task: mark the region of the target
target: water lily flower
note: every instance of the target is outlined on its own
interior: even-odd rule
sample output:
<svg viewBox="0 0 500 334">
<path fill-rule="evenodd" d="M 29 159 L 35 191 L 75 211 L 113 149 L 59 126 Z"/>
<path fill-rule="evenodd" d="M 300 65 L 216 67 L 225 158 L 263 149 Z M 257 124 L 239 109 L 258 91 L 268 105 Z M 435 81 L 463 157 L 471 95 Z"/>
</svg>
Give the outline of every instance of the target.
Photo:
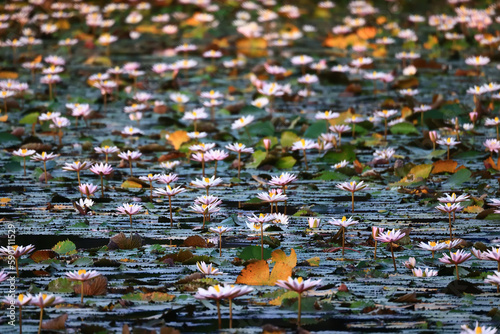
<svg viewBox="0 0 500 334">
<path fill-rule="evenodd" d="M 439 261 L 445 264 L 451 264 L 455 265 L 456 272 L 456 276 L 457 280 L 459 280 L 459 276 L 458 265 L 468 260 L 472 255 L 471 253 L 466 252 L 462 250 L 458 250 L 457 252 L 450 252 L 450 255 L 444 253 L 442 258 L 438 259 Z"/>
<path fill-rule="evenodd" d="M 101 275 L 102 274 L 94 270 L 92 270 L 88 271 L 84 269 L 76 271 L 71 271 L 66 273 L 67 278 L 72 281 L 79 281 L 81 285 L 80 287 L 81 289 L 81 302 L 83 305 L 84 289 L 83 282 L 86 281 L 90 280 L 96 277 Z"/>
<path fill-rule="evenodd" d="M 40 83 L 45 84 L 47 84 L 49 87 L 49 96 L 50 100 L 53 100 L 53 85 L 61 81 L 61 79 L 59 75 L 55 74 L 48 74 L 40 78 Z"/>
<path fill-rule="evenodd" d="M 272 189 L 268 192 L 262 192 L 257 194 L 257 198 L 261 199 L 262 201 L 270 203 L 271 207 L 271 212 L 269 213 L 273 213 L 273 205 L 277 206 L 276 207 L 276 212 L 278 212 L 278 208 L 277 203 L 286 201 L 289 198 L 283 192 L 282 194 L 282 189 Z"/>
<path fill-rule="evenodd" d="M 99 164 L 94 164 L 89 170 L 93 173 L 100 176 L 102 197 L 104 197 L 104 188 L 103 179 L 104 175 L 108 175 L 112 173 L 113 169 L 110 164 L 104 163 L 106 164 L 101 163 Z"/>
<path fill-rule="evenodd" d="M 377 240 L 381 242 L 388 243 L 390 246 L 394 269 L 395 273 L 397 271 L 395 259 L 394 255 L 393 244 L 394 243 L 405 237 L 406 233 L 394 229 L 386 232 L 380 232 L 376 239 Z"/>
<path fill-rule="evenodd" d="M 127 152 L 122 152 L 117 156 L 120 157 L 120 158 L 128 161 L 130 169 L 130 176 L 133 176 L 132 167 L 132 161 L 137 160 L 139 160 L 142 155 L 143 154 L 139 151 L 133 151 L 128 150 Z"/>
<path fill-rule="evenodd" d="M 414 257 L 410 257 L 407 262 L 406 260 L 403 264 L 406 268 L 411 270 L 415 268 L 416 264 L 416 259 Z"/>
<path fill-rule="evenodd" d="M 382 118 L 384 119 L 384 141 L 387 141 L 388 123 L 388 119 L 397 114 L 399 112 L 396 110 L 392 110 L 394 109 L 389 110 L 385 110 L 385 109 L 381 111 L 376 111 L 374 114 L 375 117 Z"/>
<path fill-rule="evenodd" d="M 485 252 L 484 253 L 485 258 L 489 259 L 490 260 L 495 261 L 497 262 L 498 268 L 497 270 L 500 271 L 500 247 L 493 247 L 492 249 Z"/>
<path fill-rule="evenodd" d="M 210 263 L 208 264 L 203 261 L 198 261 L 196 264 L 197 267 L 199 271 L 205 275 L 209 276 L 210 275 L 220 275 L 224 273 L 220 271 L 220 270 L 214 267 L 213 264 Z"/>
<path fill-rule="evenodd" d="M 221 178 L 217 178 L 213 176 L 209 178 L 205 177 L 201 179 L 197 179 L 191 182 L 192 185 L 197 188 L 205 188 L 206 190 L 206 194 L 208 197 L 209 193 L 209 189 L 210 187 L 214 187 L 222 183 L 222 179 Z"/>
<path fill-rule="evenodd" d="M 15 150 L 11 153 L 15 156 L 18 156 L 23 158 L 23 164 L 24 176 L 26 176 L 26 157 L 28 157 L 36 153 L 36 151 L 35 150 L 25 149 L 19 148 L 21 149 Z"/>
<path fill-rule="evenodd" d="M 39 307 L 40 309 L 40 319 L 39 323 L 38 334 L 42 333 L 41 332 L 42 326 L 43 312 L 46 307 L 48 307 L 63 303 L 65 301 L 62 298 L 54 295 L 50 295 L 41 293 L 31 297 L 30 304 L 30 305 L 34 305 Z"/>
<path fill-rule="evenodd" d="M 249 116 L 243 116 L 237 120 L 232 123 L 231 127 L 233 130 L 238 129 L 245 127 L 254 121 L 255 117 L 251 115 L 247 115 Z M 252 138 L 249 135 L 250 139 Z"/>
<path fill-rule="evenodd" d="M 31 245 L 26 246 L 22 246 L 14 245 L 15 246 L 0 247 L 0 255 L 2 256 L 11 258 L 12 256 L 15 260 L 16 270 L 17 277 L 19 277 L 19 273 L 18 260 L 21 256 L 31 253 L 35 248 L 35 246 L 30 244 Z"/>
<path fill-rule="evenodd" d="M 301 140 L 294 142 L 291 149 L 294 150 L 302 150 L 304 155 L 304 159 L 305 167 L 306 171 L 308 168 L 306 150 L 309 149 L 315 148 L 315 144 L 313 140 L 307 139 L 301 139 Z"/>
<path fill-rule="evenodd" d="M 455 213 L 456 211 L 460 211 L 464 208 L 459 204 L 461 203 L 447 203 L 445 204 L 436 206 L 436 209 L 442 212 L 447 213 L 448 213 L 449 219 L 450 236 L 450 240 L 453 240 L 452 233 L 452 223 L 451 212 Z"/>
<path fill-rule="evenodd" d="M 348 227 L 355 224 L 360 223 L 349 216 L 348 220 L 345 216 L 341 218 L 343 219 L 333 219 L 329 221 L 330 224 L 341 227 L 342 233 L 342 255 L 344 258 L 345 246 L 345 233 Z"/>
<path fill-rule="evenodd" d="M 293 280 L 290 276 L 287 280 L 277 280 L 276 285 L 291 291 L 298 292 L 298 312 L 297 323 L 300 328 L 301 320 L 301 308 L 302 294 L 307 291 L 315 289 L 321 285 L 321 280 L 314 280 L 308 279 L 304 281 L 302 277 L 297 278 Z"/>
<path fill-rule="evenodd" d="M 35 154 L 30 158 L 34 161 L 41 161 L 43 162 L 44 170 L 44 180 L 46 184 L 48 180 L 48 178 L 46 166 L 46 162 L 50 160 L 52 160 L 59 156 L 58 154 L 50 153 L 47 154 L 45 151 L 41 153 L 43 154 L 39 154 L 37 153 Z"/>
<path fill-rule="evenodd" d="M 244 144 L 240 143 L 232 143 L 234 144 L 229 144 L 225 146 L 225 148 L 238 154 L 238 179 L 240 179 L 241 163 L 241 153 L 252 153 L 254 152 L 253 148 L 247 147 Z"/>
<path fill-rule="evenodd" d="M 338 135 L 338 141 L 336 141 L 336 146 L 338 145 L 340 148 L 341 144 L 341 139 L 342 133 L 351 131 L 351 127 L 348 125 L 343 124 L 341 125 L 334 125 L 329 127 L 330 130 Z"/>
<path fill-rule="evenodd" d="M 413 267 L 412 272 L 415 277 L 433 277 L 438 275 L 438 271 L 436 270 L 432 270 L 428 268 L 423 269 L 421 268 L 414 268 Z"/>
<path fill-rule="evenodd" d="M 456 146 L 457 145 L 461 143 L 460 141 L 456 141 L 455 138 L 449 137 L 445 139 L 444 138 L 436 140 L 436 143 L 440 145 L 443 145 L 447 147 L 447 160 L 450 160 L 450 147 Z"/>
<path fill-rule="evenodd" d="M 226 232 L 232 231 L 234 229 L 227 227 L 219 226 L 215 228 L 209 228 L 209 232 L 210 231 L 219 235 L 219 256 L 221 256 L 222 240 L 222 234 Z"/>
<path fill-rule="evenodd" d="M 90 183 L 82 183 L 82 184 L 78 186 L 80 193 L 88 197 L 86 198 L 89 199 L 98 189 L 98 187 Z"/>
<path fill-rule="evenodd" d="M 195 204 L 193 205 L 188 208 L 192 211 L 203 215 L 203 224 L 202 229 L 204 229 L 207 220 L 210 220 L 211 213 L 215 213 L 220 211 L 220 208 L 216 205 L 218 204 Z"/>
<path fill-rule="evenodd" d="M 7 305 L 14 305 L 18 307 L 19 309 L 19 330 L 20 334 L 22 334 L 22 307 L 30 303 L 33 297 L 32 295 L 28 293 L 27 295 L 21 294 L 19 294 L 17 298 L 14 298 L 14 295 L 10 295 L 3 300 Z"/>
<path fill-rule="evenodd" d="M 361 190 L 365 189 L 367 186 L 364 182 L 364 181 L 359 182 L 359 184 L 356 180 L 351 182 L 344 182 L 335 186 L 338 188 L 347 191 L 351 192 L 352 206 L 352 212 L 354 212 L 354 193 Z"/>
<path fill-rule="evenodd" d="M 171 229 L 173 226 L 172 208 L 171 197 L 183 192 L 187 190 L 186 189 L 179 187 L 172 188 L 169 184 L 171 182 L 172 178 L 165 175 L 163 180 L 162 183 L 167 183 L 167 184 L 166 188 L 156 188 L 153 193 L 157 196 L 168 196 L 169 201 L 170 219 Z M 169 181 L 170 182 L 165 182 L 165 181 Z M 176 177 L 175 180 L 177 179 Z"/>
<path fill-rule="evenodd" d="M 221 150 L 217 150 L 211 149 L 206 154 L 206 156 L 207 160 L 214 161 L 215 161 L 214 170 L 214 176 L 216 176 L 217 172 L 218 161 L 221 161 L 226 159 L 229 155 L 226 151 Z"/>
<path fill-rule="evenodd" d="M 435 252 L 446 248 L 447 245 L 444 243 L 439 243 L 432 241 L 430 241 L 426 243 L 422 242 L 419 243 L 418 247 L 432 252 L 432 258 L 434 259 Z"/>
<path fill-rule="evenodd" d="M 264 255 L 263 236 L 263 231 L 271 225 L 265 224 L 273 221 L 277 218 L 271 213 L 272 214 L 262 214 L 262 213 L 258 216 L 253 215 L 252 217 L 247 217 L 248 221 L 252 224 L 247 224 L 247 225 L 251 230 L 255 230 L 260 231 L 261 235 L 261 258 L 262 260 Z M 260 224 L 260 227 L 257 229 L 255 229 L 256 224 Z"/>
<path fill-rule="evenodd" d="M 493 275 L 488 275 L 485 280 L 484 282 L 487 284 L 492 284 L 497 286 L 497 293 L 499 293 L 500 291 L 500 271 L 495 271 Z"/>
<path fill-rule="evenodd" d="M 222 324 L 220 309 L 220 301 L 227 298 L 228 294 L 224 288 L 219 285 L 215 285 L 208 288 L 209 289 L 198 288 L 198 290 L 194 297 L 197 299 L 205 300 L 208 299 L 216 301 L 218 318 L 218 326 L 221 330 Z"/>
<path fill-rule="evenodd" d="M 485 126 L 495 126 L 496 128 L 496 134 L 497 140 L 500 140 L 499 132 L 500 118 L 498 117 L 496 117 L 492 119 L 488 118 L 485 121 Z"/>
<path fill-rule="evenodd" d="M 107 146 L 107 145 L 103 147 L 94 147 L 95 152 L 98 153 L 105 154 L 105 162 L 107 165 L 108 161 L 108 157 L 110 153 L 111 154 L 121 151 L 115 146 Z"/>
<path fill-rule="evenodd" d="M 127 214 L 129 217 L 130 221 L 130 225 L 132 228 L 132 216 L 139 213 L 143 208 L 141 205 L 125 203 L 121 205 L 123 206 L 117 207 L 117 211 L 123 214 Z"/>
<path fill-rule="evenodd" d="M 65 171 L 73 171 L 77 172 L 77 176 L 78 184 L 81 185 L 80 178 L 80 171 L 89 169 L 92 167 L 91 166 L 90 162 L 84 161 L 85 162 L 76 161 L 72 163 L 65 163 L 65 166 L 61 168 Z"/>
<path fill-rule="evenodd" d="M 493 327 L 480 326 L 478 322 L 476 320 L 476 324 L 474 329 L 472 329 L 467 325 L 462 325 L 460 334 L 493 334 L 497 333 L 497 329 Z"/>
</svg>

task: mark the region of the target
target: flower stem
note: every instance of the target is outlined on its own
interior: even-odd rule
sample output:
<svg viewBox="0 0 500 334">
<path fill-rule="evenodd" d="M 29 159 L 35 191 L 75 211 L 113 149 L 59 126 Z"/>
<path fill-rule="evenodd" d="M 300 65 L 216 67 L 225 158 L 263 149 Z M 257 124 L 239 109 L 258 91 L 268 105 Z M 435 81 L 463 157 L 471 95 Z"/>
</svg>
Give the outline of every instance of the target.
<svg viewBox="0 0 500 334">
<path fill-rule="evenodd" d="M 261 234 L 261 260 L 263 260 L 264 253 L 263 240 L 263 223 L 259 224 L 262 226 L 260 226 Z"/>
<path fill-rule="evenodd" d="M 23 306 L 19 305 L 19 333 L 22 334 L 22 307 Z"/>
<path fill-rule="evenodd" d="M 129 215 L 130 221 L 130 226 L 132 229 L 132 215 Z"/>
<path fill-rule="evenodd" d="M 459 279 L 458 265 L 456 262 L 455 266 L 456 272 L 456 277 L 458 281 Z"/>
<path fill-rule="evenodd" d="M 222 241 L 221 237 L 222 235 L 220 232 L 219 234 L 219 255 L 221 258 L 221 245 L 222 247 L 221 243 Z"/>
<path fill-rule="evenodd" d="M 344 259 L 345 245 L 345 227 L 342 227 L 342 256 Z"/>
<path fill-rule="evenodd" d="M 304 156 L 305 169 L 308 170 L 308 166 L 307 159 L 306 150 L 303 150 Z"/>
<path fill-rule="evenodd" d="M 232 329 L 232 299 L 229 299 L 229 314 L 230 318 L 229 323 L 229 328 Z"/>
<path fill-rule="evenodd" d="M 44 179 L 46 180 L 44 180 L 47 185 L 47 171 L 46 166 L 46 162 L 44 159 L 43 163 L 44 167 Z"/>
<path fill-rule="evenodd" d="M 238 179 L 240 179 L 240 173 L 241 167 L 240 163 L 241 159 L 241 152 L 238 152 Z"/>
<path fill-rule="evenodd" d="M 26 159 L 27 158 L 23 157 L 23 162 L 24 176 L 26 176 Z"/>
<path fill-rule="evenodd" d="M 100 174 L 101 178 L 101 193 L 102 197 L 104 197 L 104 193 L 103 178 L 103 174 Z"/>
<path fill-rule="evenodd" d="M 390 242 L 390 245 L 392 257 L 394 269 L 395 272 L 397 272 L 396 264 L 394 255 L 393 246 L 392 242 Z"/>
<path fill-rule="evenodd" d="M 221 329 L 221 318 L 220 305 L 220 301 L 218 298 L 216 302 L 217 306 L 218 322 L 218 328 Z"/>
<path fill-rule="evenodd" d="M 81 302 L 83 305 L 84 291 L 83 280 L 82 282 L 81 280 Z"/>
<path fill-rule="evenodd" d="M 351 192 L 352 200 L 352 213 L 354 213 L 354 192 Z"/>
<path fill-rule="evenodd" d="M 38 334 L 42 333 L 41 332 L 42 323 L 43 315 L 43 307 L 41 307 L 40 312 L 39 326 L 38 330 Z"/>
<path fill-rule="evenodd" d="M 18 263 L 18 258 L 15 258 L 16 270 L 17 275 L 18 279 L 20 277 Z"/>
<path fill-rule="evenodd" d="M 170 218 L 170 222 L 171 226 L 170 226 L 172 229 L 173 225 L 172 211 L 171 196 L 167 197 L 169 198 L 169 202 Z"/>
<path fill-rule="evenodd" d="M 377 240 L 373 241 L 375 242 L 374 257 L 374 260 L 376 260 L 377 256 Z"/>
<path fill-rule="evenodd" d="M 130 171 L 130 176 L 133 177 L 132 166 L 132 161 L 133 160 L 129 159 Z"/>
<path fill-rule="evenodd" d="M 452 229 L 451 216 L 451 212 L 447 213 L 449 214 L 449 221 L 450 237 L 450 241 L 453 240 L 452 233 Z"/>
<path fill-rule="evenodd" d="M 303 294 L 299 293 L 298 300 L 298 314 L 297 323 L 298 327 L 300 327 L 301 321 L 301 307 L 302 295 Z"/>
</svg>

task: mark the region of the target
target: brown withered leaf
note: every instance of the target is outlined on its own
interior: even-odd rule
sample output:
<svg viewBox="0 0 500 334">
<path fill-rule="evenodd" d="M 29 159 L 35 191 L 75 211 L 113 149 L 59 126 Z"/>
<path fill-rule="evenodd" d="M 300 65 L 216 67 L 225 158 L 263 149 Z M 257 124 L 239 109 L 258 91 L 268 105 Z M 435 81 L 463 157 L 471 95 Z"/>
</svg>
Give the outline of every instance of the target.
<svg viewBox="0 0 500 334">
<path fill-rule="evenodd" d="M 417 297 L 416 293 L 409 293 L 394 299 L 393 301 L 395 302 L 402 303 L 418 303 L 422 300 L 417 299 L 416 297 Z"/>
<path fill-rule="evenodd" d="M 180 334 L 182 333 L 178 330 L 174 328 L 170 327 L 161 327 L 160 330 L 160 334 Z"/>
<path fill-rule="evenodd" d="M 184 284 L 189 283 L 196 280 L 200 279 L 205 278 L 205 276 L 204 274 L 200 272 L 197 272 L 190 275 L 184 277 L 178 281 L 177 280 L 177 284 Z"/>
<path fill-rule="evenodd" d="M 47 330 L 62 330 L 66 328 L 66 322 L 68 318 L 68 314 L 66 313 L 61 315 L 56 318 L 46 321 L 43 322 L 41 328 Z"/>
<path fill-rule="evenodd" d="M 43 261 L 46 260 L 56 258 L 58 257 L 58 254 L 52 250 L 37 250 L 30 255 L 30 258 L 34 261 L 38 263 Z"/>
<path fill-rule="evenodd" d="M 106 277 L 102 275 L 100 275 L 88 281 L 84 281 L 83 286 L 84 291 L 84 295 L 89 296 L 105 295 L 107 293 L 107 289 L 108 281 Z M 73 291 L 78 295 L 81 294 L 81 284 L 75 284 L 73 287 Z"/>
<path fill-rule="evenodd" d="M 121 233 L 117 234 L 110 238 L 110 241 L 107 246 L 109 250 L 122 249 L 132 249 L 140 247 L 142 244 L 142 239 L 138 234 L 134 234 L 131 238 L 126 236 L 122 231 Z"/>
<path fill-rule="evenodd" d="M 205 239 L 197 235 L 193 235 L 195 236 L 191 236 L 185 239 L 182 245 L 182 247 L 196 247 L 207 248 L 207 243 Z"/>
</svg>

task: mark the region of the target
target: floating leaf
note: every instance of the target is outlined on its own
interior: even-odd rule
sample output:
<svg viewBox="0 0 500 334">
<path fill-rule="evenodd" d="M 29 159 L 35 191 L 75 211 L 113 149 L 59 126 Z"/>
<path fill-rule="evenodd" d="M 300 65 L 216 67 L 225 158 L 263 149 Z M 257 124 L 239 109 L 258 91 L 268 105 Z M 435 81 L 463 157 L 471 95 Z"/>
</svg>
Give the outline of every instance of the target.
<svg viewBox="0 0 500 334">
<path fill-rule="evenodd" d="M 79 284 L 72 281 L 64 277 L 61 277 L 49 282 L 47 289 L 51 292 L 65 293 L 69 293 L 73 292 L 73 287 L 75 284 Z"/>
<path fill-rule="evenodd" d="M 282 147 L 290 147 L 294 144 L 293 143 L 298 141 L 301 138 L 294 133 L 290 131 L 284 131 L 282 133 L 280 142 Z"/>
<path fill-rule="evenodd" d="M 66 241 L 61 241 L 56 244 L 52 249 L 54 251 L 58 254 L 61 255 L 69 255 L 76 254 L 76 246 L 73 242 L 69 240 L 64 240 Z"/>
<path fill-rule="evenodd" d="M 36 112 L 32 112 L 34 113 L 30 113 L 25 116 L 20 120 L 19 119 L 19 124 L 32 124 L 37 123 L 38 119 L 38 118 L 40 115 L 40 113 Z"/>
<path fill-rule="evenodd" d="M 282 169 L 287 169 L 291 168 L 295 165 L 296 161 L 296 159 L 291 156 L 287 156 L 285 157 L 281 157 L 281 158 L 277 160 L 276 165 L 277 168 Z"/>
<path fill-rule="evenodd" d="M 298 293 L 294 291 L 291 291 L 283 290 L 283 292 L 281 295 L 274 299 L 270 301 L 269 302 L 270 305 L 279 306 L 281 306 L 283 302 L 287 299 L 294 299 L 298 298 Z"/>
<path fill-rule="evenodd" d="M 236 46 L 237 52 L 249 57 L 263 57 L 267 56 L 267 41 L 263 38 L 243 38 L 245 39 L 240 39 L 236 42 Z"/>
<path fill-rule="evenodd" d="M 168 139 L 170 142 L 174 147 L 177 151 L 181 146 L 182 144 L 190 140 L 189 139 L 189 138 L 186 131 L 180 130 L 179 130 L 170 134 Z"/>
<path fill-rule="evenodd" d="M 472 174 L 470 170 L 465 168 L 458 171 L 454 174 L 447 180 L 446 184 L 452 187 L 457 187 L 461 185 L 461 184 L 470 180 Z"/>
<path fill-rule="evenodd" d="M 288 257 L 283 251 L 278 249 L 274 251 L 271 256 L 271 262 L 276 262 L 270 274 L 269 271 L 269 265 L 266 260 L 260 260 L 252 263 L 245 267 L 237 278 L 236 283 L 251 285 L 274 285 L 277 280 L 285 280 L 291 276 L 293 268 L 296 266 L 297 258 L 294 249 L 291 249 L 291 253 Z"/>
<path fill-rule="evenodd" d="M 316 267 L 319 266 L 320 262 L 320 257 L 314 257 L 312 258 L 306 260 L 306 261 L 309 265 L 310 266 Z"/>
<path fill-rule="evenodd" d="M 326 133 L 328 129 L 327 128 L 325 121 L 317 121 L 308 127 L 304 134 L 304 137 L 309 138 L 317 139 L 322 133 Z"/>
<path fill-rule="evenodd" d="M 132 249 L 140 247 L 142 244 L 142 238 L 137 234 L 132 235 L 132 237 L 128 237 L 122 232 L 118 234 L 117 234 L 110 238 L 110 242 L 108 244 L 108 248 L 109 250 L 120 249 Z"/>
<path fill-rule="evenodd" d="M 242 251 L 237 254 L 238 258 L 243 259 L 241 260 L 260 259 L 261 257 L 261 247 L 259 246 L 246 246 Z M 264 248 L 264 260 L 271 258 L 272 250 L 268 248 Z"/>
<path fill-rule="evenodd" d="M 126 180 L 121 184 L 121 188 L 129 189 L 130 188 L 142 188 L 142 185 L 134 181 L 130 180 Z"/>
<path fill-rule="evenodd" d="M 51 250 L 37 250 L 30 255 L 30 258 L 34 261 L 38 263 L 49 259 L 57 258 L 59 256 L 58 255 L 55 251 Z"/>
<path fill-rule="evenodd" d="M 393 125 L 390 129 L 391 133 L 394 134 L 402 134 L 406 135 L 411 134 L 419 134 L 419 132 L 415 127 L 415 126 L 409 123 L 405 122 L 401 123 L 400 123 Z"/>
<path fill-rule="evenodd" d="M 100 275 L 90 280 L 83 282 L 84 295 L 91 296 L 104 295 L 107 293 L 107 289 L 108 281 L 106 277 L 102 275 Z M 81 284 L 73 284 L 73 292 L 78 295 L 81 294 Z"/>
<path fill-rule="evenodd" d="M 465 168 L 465 166 L 461 166 L 457 168 L 458 163 L 456 161 L 450 160 L 440 160 L 433 163 L 434 168 L 432 170 L 432 174 L 447 173 L 454 173 L 461 169 Z"/>
<path fill-rule="evenodd" d="M 146 293 L 142 293 L 136 292 L 138 293 L 130 293 L 123 296 L 122 297 L 123 300 L 140 301 L 144 301 L 165 302 L 173 300 L 175 296 L 167 293 L 157 292 Z"/>
<path fill-rule="evenodd" d="M 418 182 L 422 181 L 428 177 L 432 171 L 433 165 L 427 164 L 421 164 L 423 165 L 418 165 L 412 168 L 404 178 L 395 184 L 392 185 L 407 185 Z"/>
<path fill-rule="evenodd" d="M 41 328 L 45 330 L 52 330 L 50 331 L 58 330 L 62 330 L 66 328 L 66 322 L 68 318 L 68 315 L 69 314 L 65 313 L 55 318 L 43 322 Z"/>
</svg>

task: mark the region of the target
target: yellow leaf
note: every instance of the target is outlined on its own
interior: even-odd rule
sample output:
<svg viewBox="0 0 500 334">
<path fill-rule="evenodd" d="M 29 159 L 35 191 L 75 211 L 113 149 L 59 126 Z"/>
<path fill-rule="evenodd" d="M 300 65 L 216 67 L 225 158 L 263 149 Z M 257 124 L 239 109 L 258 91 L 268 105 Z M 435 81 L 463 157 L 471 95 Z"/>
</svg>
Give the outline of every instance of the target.
<svg viewBox="0 0 500 334">
<path fill-rule="evenodd" d="M 315 257 L 311 258 L 306 260 L 306 261 L 310 266 L 314 267 L 318 267 L 320 263 L 320 257 Z"/>
<path fill-rule="evenodd" d="M 8 203 L 12 200 L 9 198 L 7 198 L 3 197 L 5 198 L 0 198 L 0 203 L 3 204 Z"/>
<path fill-rule="evenodd" d="M 83 63 L 86 65 L 97 65 L 108 66 L 112 66 L 112 63 L 109 57 L 101 56 L 91 56 Z"/>
<path fill-rule="evenodd" d="M 274 285 L 279 280 L 286 280 L 291 276 L 293 268 L 297 265 L 297 257 L 294 249 L 291 249 L 291 253 L 288 257 L 283 251 L 278 249 L 274 251 L 271 256 L 271 262 L 276 262 L 270 274 L 269 271 L 269 265 L 266 260 L 260 260 L 252 263 L 245 267 L 237 278 L 236 283 L 251 285 Z"/>
<path fill-rule="evenodd" d="M 283 305 L 282 304 L 285 299 L 289 299 L 298 298 L 298 293 L 294 291 L 286 291 L 281 295 L 274 299 L 270 301 L 269 302 L 270 305 L 279 306 Z"/>
<path fill-rule="evenodd" d="M 133 188 L 142 188 L 142 185 L 138 183 L 133 181 L 127 180 L 122 183 L 121 188 L 126 188 L 124 189 Z"/>
<path fill-rule="evenodd" d="M 378 58 L 382 58 L 386 56 L 387 54 L 387 49 L 383 46 L 380 47 L 372 52 L 373 57 Z"/>
<path fill-rule="evenodd" d="M 59 22 L 58 20 L 56 24 L 58 28 L 58 29 L 63 30 L 68 30 L 70 28 L 70 24 L 68 20 L 59 20 Z"/>
<path fill-rule="evenodd" d="M 7 114 L 3 116 L 0 116 L 0 122 L 6 122 L 8 119 L 8 114 Z"/>
<path fill-rule="evenodd" d="M 141 33 L 159 34 L 163 32 L 154 25 L 138 25 L 135 30 Z"/>
<path fill-rule="evenodd" d="M 178 130 L 169 135 L 169 139 L 168 139 L 177 151 L 181 146 L 182 144 L 188 141 L 189 141 L 190 138 L 188 137 L 187 132 L 182 130 Z"/>
<path fill-rule="evenodd" d="M 484 209 L 476 205 L 472 206 L 469 206 L 463 209 L 463 212 L 472 213 L 479 213 L 483 211 L 484 211 Z"/>
</svg>

